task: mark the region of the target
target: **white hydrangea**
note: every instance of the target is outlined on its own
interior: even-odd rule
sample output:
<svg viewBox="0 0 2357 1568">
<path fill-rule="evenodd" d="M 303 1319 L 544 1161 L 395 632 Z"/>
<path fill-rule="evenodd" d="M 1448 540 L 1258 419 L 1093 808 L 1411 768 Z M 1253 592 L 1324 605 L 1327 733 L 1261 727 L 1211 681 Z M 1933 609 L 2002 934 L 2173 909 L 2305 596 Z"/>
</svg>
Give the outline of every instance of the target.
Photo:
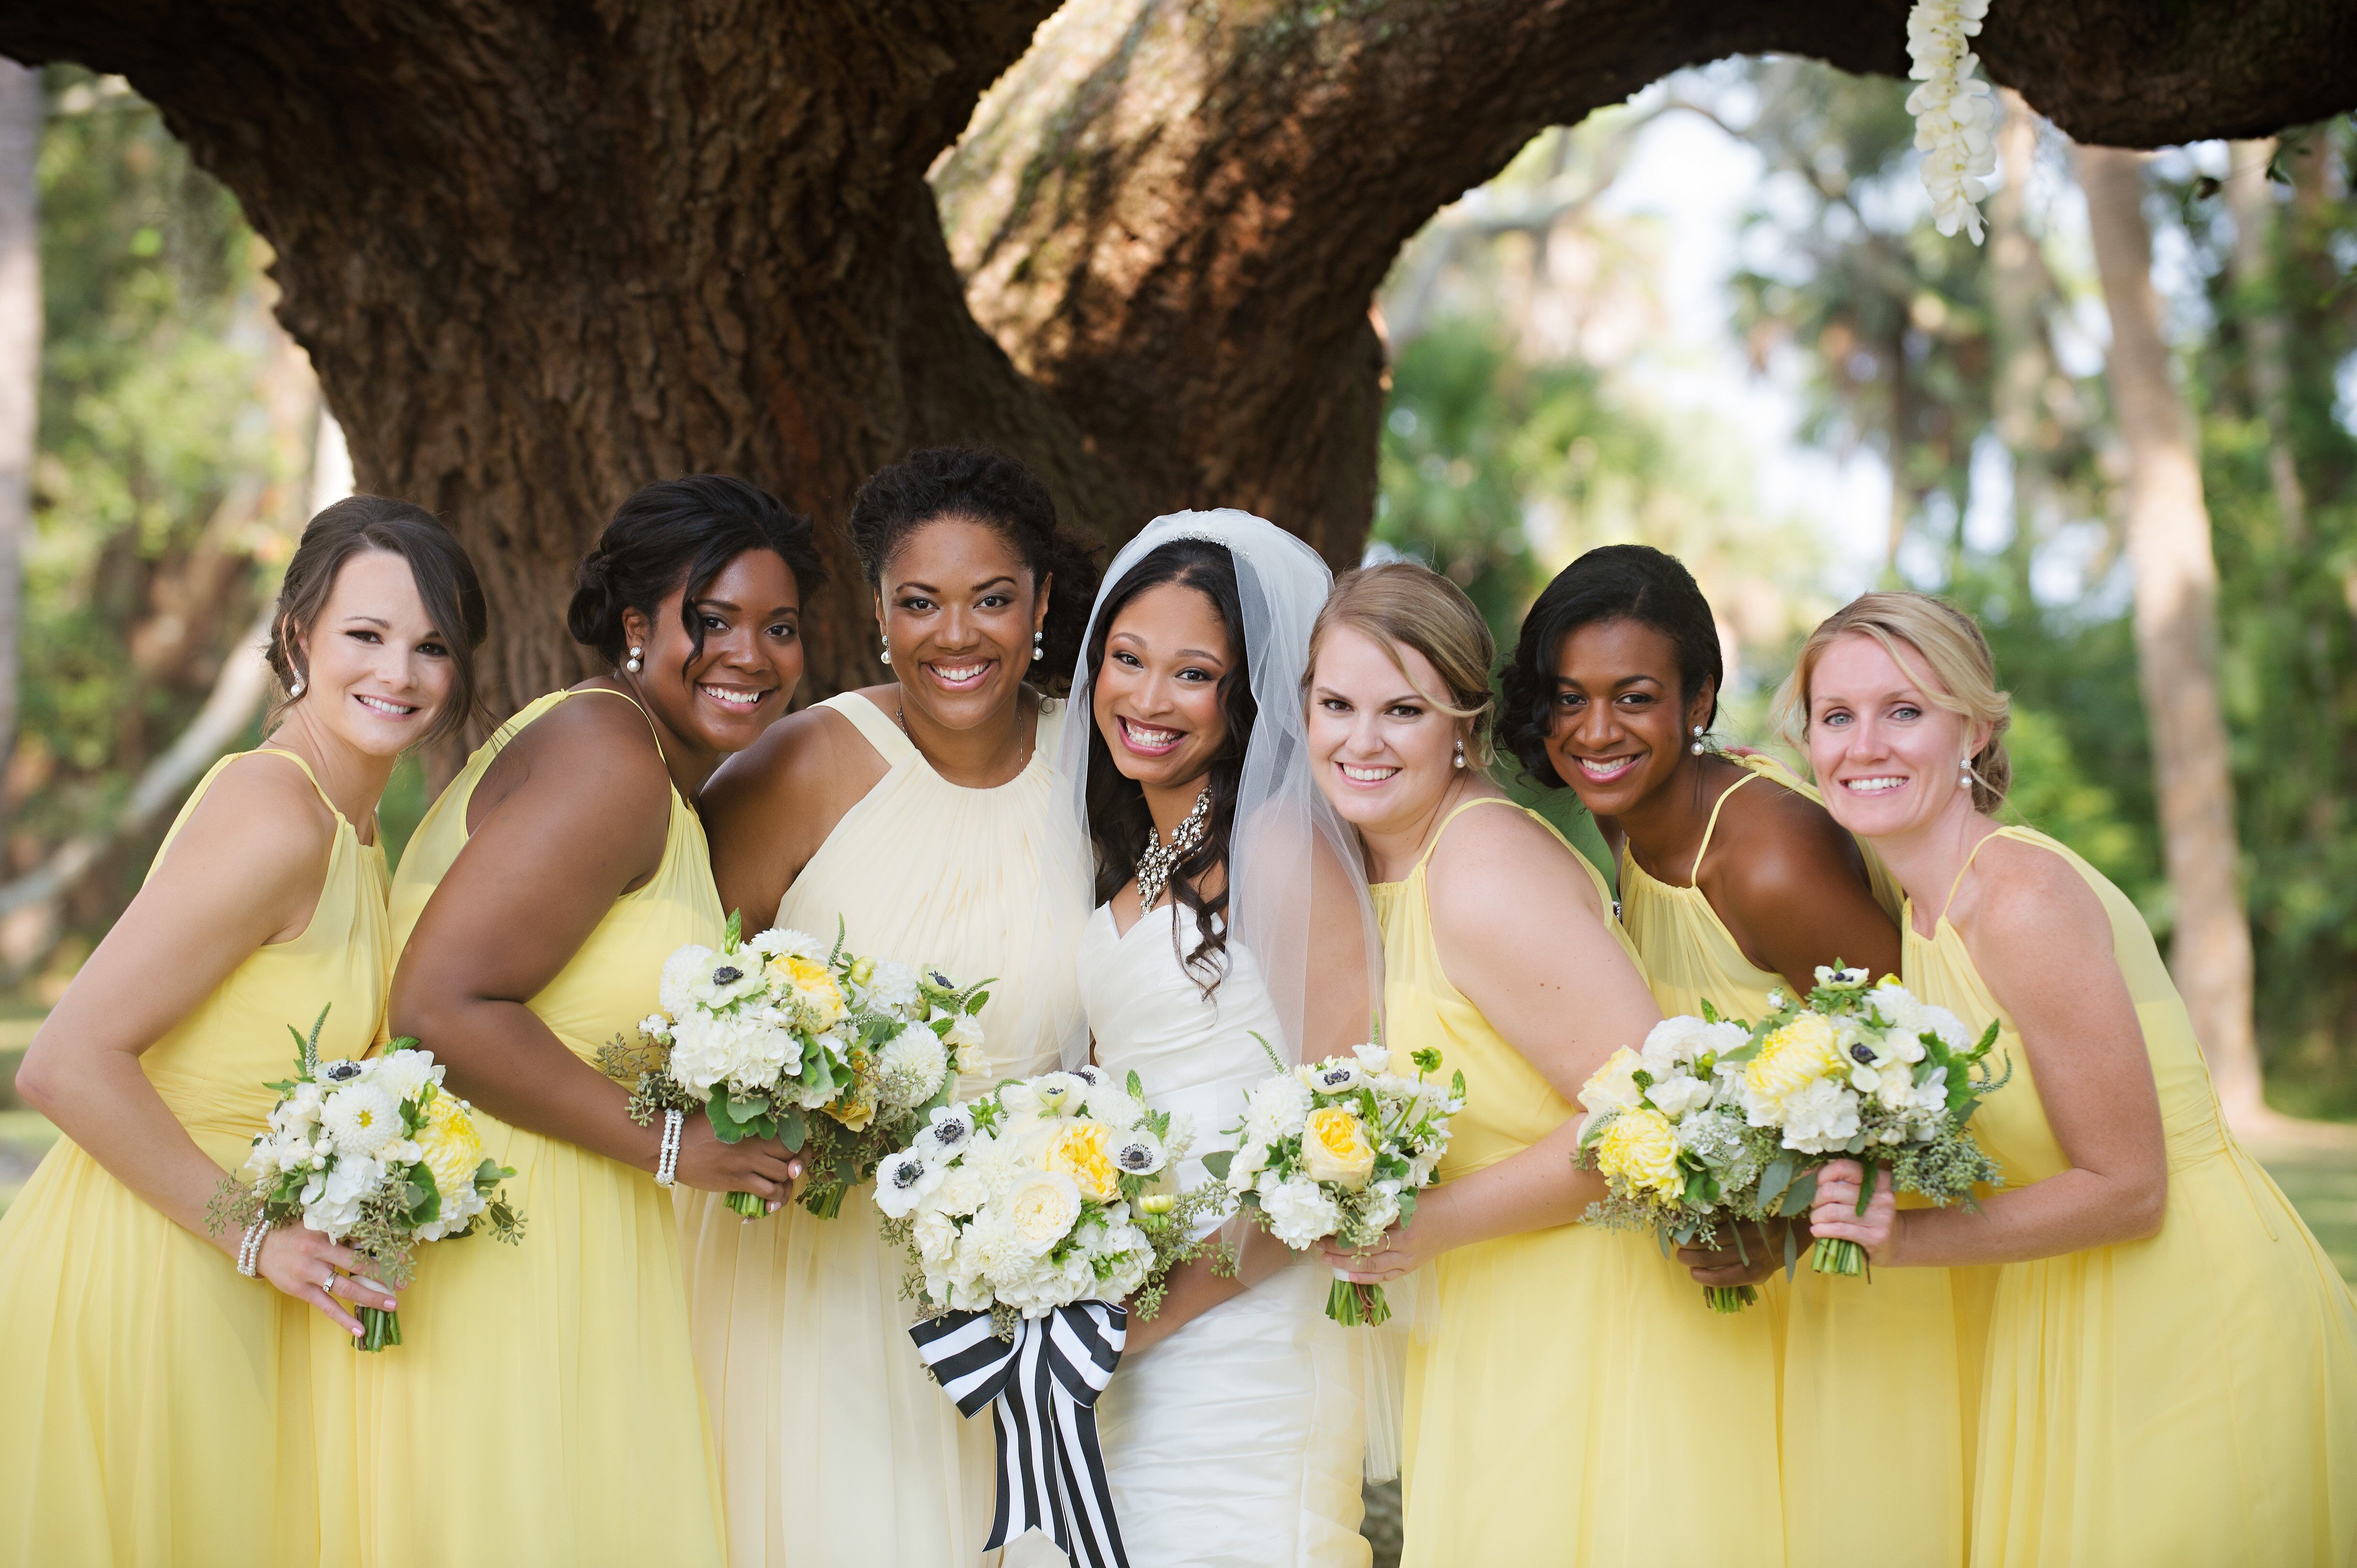
<svg viewBox="0 0 2357 1568">
<path fill-rule="evenodd" d="M 444 1076 L 436 1067 L 431 1053 L 422 1049 L 406 1048 L 391 1052 L 374 1061 L 371 1079 L 382 1089 L 398 1103 L 414 1100 L 429 1082 L 439 1083 Z"/>
<path fill-rule="evenodd" d="M 764 930 L 747 944 L 748 949 L 766 958 L 782 956 L 798 958 L 815 962 L 823 961 L 831 948 L 813 936 L 792 929 L 779 927 Z"/>
<path fill-rule="evenodd" d="M 1334 1230 L 1340 1221 L 1340 1207 L 1320 1184 L 1297 1176 L 1260 1192 L 1260 1202 L 1273 1234 L 1288 1247 L 1300 1251 Z"/>
<path fill-rule="evenodd" d="M 1858 1101 L 1856 1093 L 1834 1079 L 1812 1079 L 1788 1095 L 1782 1102 L 1782 1144 L 1789 1149 L 1812 1154 L 1828 1154 L 1843 1151 L 1859 1131 Z"/>
<path fill-rule="evenodd" d="M 1248 1097 L 1245 1133 L 1247 1140 L 1268 1143 L 1300 1133 L 1314 1102 L 1310 1090 L 1297 1078 L 1286 1073 L 1265 1079 L 1253 1088 Z"/>
<path fill-rule="evenodd" d="M 892 961 L 884 961 L 877 964 L 868 987 L 868 1000 L 876 1007 L 910 1020 L 921 1018 L 927 1010 L 920 991 L 917 971 L 909 965 Z"/>
</svg>

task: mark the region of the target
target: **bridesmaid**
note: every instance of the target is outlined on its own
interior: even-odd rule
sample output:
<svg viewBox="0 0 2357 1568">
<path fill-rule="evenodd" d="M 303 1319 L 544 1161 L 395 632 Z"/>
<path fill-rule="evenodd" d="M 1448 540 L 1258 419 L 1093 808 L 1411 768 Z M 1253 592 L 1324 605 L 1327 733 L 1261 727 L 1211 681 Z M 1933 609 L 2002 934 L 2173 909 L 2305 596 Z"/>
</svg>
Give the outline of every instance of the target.
<svg viewBox="0 0 2357 1568">
<path fill-rule="evenodd" d="M 1534 814 L 1514 807 L 1485 774 L 1491 639 L 1475 607 L 1448 580 L 1410 563 L 1346 574 L 1319 618 L 1310 653 L 1308 753 L 1321 788 L 1362 839 L 1383 937 L 1385 1042 L 1396 1054 L 1431 1047 L 1469 1086 L 1437 1186 L 1372 1256 L 1327 1255 L 1360 1281 L 1393 1280 L 1432 1260 L 1440 1300 L 1437 1331 L 1410 1353 L 1404 1472 L 1405 1568 L 1484 1563 L 1781 1563 L 1772 1334 L 1765 1313 L 1717 1317 L 1650 1238 L 1577 1224 L 1604 1189 L 1594 1173 L 1576 1169 L 1578 1090 L 1614 1047 L 1638 1045 L 1660 1016 L 1599 874 Z"/>
<path fill-rule="evenodd" d="M 519 1173 L 508 1183 L 528 1226 L 520 1248 L 473 1241 L 430 1259 L 404 1303 L 404 1345 L 362 1371 L 363 1516 L 373 1560 L 393 1568 L 533 1563 L 717 1564 L 722 1558 L 718 1480 L 694 1373 L 673 1203 L 658 1186 L 667 1166 L 687 1186 L 783 1198 L 794 1169 L 773 1142 L 718 1143 L 707 1120 L 692 1116 L 673 1145 L 625 1114 L 625 1091 L 590 1064 L 597 1051 L 654 1009 L 660 967 L 683 943 L 717 943 L 725 920 L 691 798 L 725 754 L 745 748 L 780 714 L 802 672 L 801 600 L 821 579 L 810 524 L 746 481 L 707 475 L 651 484 L 623 502 L 581 567 L 567 624 L 609 671 L 537 700 L 499 728 L 441 796 L 408 846 L 392 892 L 396 934 L 406 938 L 390 1003 L 393 1030 L 420 1036 L 478 1108 L 488 1154 Z"/>
<path fill-rule="evenodd" d="M 1903 979 L 1921 1001 L 1954 1011 L 1975 1035 L 1995 1020 L 2014 1078 L 1983 1103 L 1973 1127 L 2007 1177 L 1979 1209 L 1896 1209 L 1885 1174 L 1862 1218 L 1856 1162 L 1829 1165 L 1812 1220 L 1818 1233 L 1857 1240 L 1887 1279 L 1911 1268 L 1997 1264 L 1979 1425 L 1971 1556 L 1975 1565 L 2357 1563 L 2357 1305 L 2295 1210 L 2224 1127 L 2187 1012 L 2135 907 L 2091 865 L 2043 833 L 1995 822 L 2010 773 L 2002 741 L 2008 709 L 1980 628 L 1962 612 L 1921 594 L 1878 593 L 1855 601 L 1812 634 L 1787 690 L 1833 813 L 1881 854 L 1907 891 Z"/>
<path fill-rule="evenodd" d="M 1087 842 L 1051 785 L 1064 705 L 1044 695 L 1049 675 L 1074 669 L 1096 578 L 1085 547 L 1060 531 L 1049 492 L 1021 464 L 991 451 L 922 451 L 873 477 L 854 501 L 849 526 L 872 590 L 883 654 L 899 681 L 838 695 L 789 718 L 716 776 L 704 799 L 722 896 L 755 929 L 776 923 L 831 938 L 840 918 L 860 951 L 941 967 L 963 983 L 996 977 L 981 1019 L 996 1078 L 1053 1069 L 1082 1016 L 1074 952 L 1092 909 Z M 734 1564 L 968 1568 L 981 1559 L 996 1495 L 992 1423 L 964 1421 L 923 1368 L 905 1333 L 913 1310 L 900 1294 L 906 1257 L 880 1240 L 873 1202 L 856 1191 L 832 1220 L 792 1206 L 770 1221 L 744 1224 L 714 1197 L 683 1204 L 697 1359 L 720 1444 Z M 1007 1553 L 1019 1560 L 1045 1541 L 1028 1537 Z"/>
<path fill-rule="evenodd" d="M 1768 757 L 1722 755 L 1706 746 L 1724 673 L 1715 620 L 1699 587 L 1676 558 L 1641 544 L 1591 550 L 1560 574 L 1534 604 L 1502 681 L 1505 740 L 1539 784 L 1570 788 L 1621 847 L 1621 917 L 1664 1014 L 1699 1015 L 1706 1000 L 1722 1014 L 1757 1021 L 1769 1011 L 1770 992 L 1806 995 L 1818 967 L 1846 963 L 1895 974 L 1900 960 L 1896 888 L 1826 812 L 1817 793 Z M 1784 1283 L 1781 1235 L 1748 1248 L 1682 1253 L 1706 1284 L 1767 1283 L 1768 1309 L 1784 1315 L 1781 1422 L 1786 1552 L 1794 1563 L 1838 1563 L 1871 1539 L 1878 1563 L 1943 1568 L 1963 1561 L 1973 1406 L 1960 1348 L 1942 1357 L 1929 1348 L 1956 1345 L 1958 1304 L 1947 1271 L 1925 1270 L 1877 1281 L 1872 1290 L 1802 1267 Z M 1873 1430 L 1907 1431 L 1917 1460 L 1860 1498 L 1840 1461 L 1853 1451 L 1861 1421 Z"/>
<path fill-rule="evenodd" d="M 210 1231 L 206 1208 L 264 1122 L 292 1054 L 288 1026 L 308 1029 L 324 1005 L 323 1058 L 362 1056 L 378 1038 L 393 955 L 375 807 L 399 755 L 463 724 L 473 703 L 472 654 L 485 633 L 484 600 L 465 552 L 430 514 L 401 501 L 357 495 L 323 510 L 307 528 L 285 575 L 267 657 L 287 693 L 263 747 L 216 762 L 181 809 L 140 890 L 37 1034 L 16 1079 L 20 1093 L 64 1131 L 0 1225 L 0 1562 L 27 1564 L 313 1563 L 351 1556 L 336 1518 L 321 1522 L 319 1470 L 332 1497 L 349 1488 L 352 1307 L 396 1303 L 354 1252 L 299 1225 L 268 1231 L 255 1270 L 277 1294 L 239 1274 L 240 1233 Z"/>
</svg>

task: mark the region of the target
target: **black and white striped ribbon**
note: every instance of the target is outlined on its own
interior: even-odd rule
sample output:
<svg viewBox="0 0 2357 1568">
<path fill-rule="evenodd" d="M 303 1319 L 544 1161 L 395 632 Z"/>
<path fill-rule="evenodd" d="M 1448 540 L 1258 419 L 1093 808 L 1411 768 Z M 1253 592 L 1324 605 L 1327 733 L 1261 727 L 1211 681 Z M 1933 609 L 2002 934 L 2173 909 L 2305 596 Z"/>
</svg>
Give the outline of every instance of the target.
<svg viewBox="0 0 2357 1568">
<path fill-rule="evenodd" d="M 1022 1320 L 1011 1344 L 995 1337 L 987 1312 L 956 1312 L 915 1325 L 909 1331 L 927 1367 L 968 1419 L 990 1405 L 996 1422 L 998 1460 L 996 1514 L 985 1550 L 994 1550 L 1038 1527 L 1081 1568 L 1127 1568 L 1102 1455 L 1094 1405 L 1111 1380 L 1125 1344 L 1126 1310 L 1101 1300 L 1056 1306 L 1046 1317 Z"/>
</svg>

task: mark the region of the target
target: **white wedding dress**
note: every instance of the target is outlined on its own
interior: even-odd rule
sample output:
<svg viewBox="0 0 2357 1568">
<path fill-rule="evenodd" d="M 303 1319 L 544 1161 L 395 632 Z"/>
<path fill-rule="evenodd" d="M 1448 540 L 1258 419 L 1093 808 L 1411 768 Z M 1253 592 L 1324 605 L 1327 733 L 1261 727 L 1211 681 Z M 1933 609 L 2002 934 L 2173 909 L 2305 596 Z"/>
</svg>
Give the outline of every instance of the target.
<svg viewBox="0 0 2357 1568">
<path fill-rule="evenodd" d="M 1099 1407 L 1101 1436 L 1123 1542 L 1134 1568 L 1365 1568 L 1372 1552 L 1359 1532 L 1366 1414 L 1361 1359 L 1346 1331 L 1323 1316 L 1330 1273 L 1313 1260 L 1297 1261 L 1194 1319 L 1149 1350 L 1124 1358 Z M 1248 1087 L 1272 1070 L 1254 1032 L 1283 1047 L 1277 1013 L 1252 954 L 1231 944 L 1225 976 L 1208 1000 L 1179 961 L 1195 944 L 1194 915 L 1165 903 L 1118 934 L 1109 905 L 1096 908 L 1080 942 L 1080 983 L 1098 1064 L 1120 1079 L 1135 1070 L 1154 1107 L 1189 1114 L 1198 1136 L 1179 1172 L 1184 1186 L 1208 1179 L 1197 1156 L 1232 1144 Z"/>
</svg>

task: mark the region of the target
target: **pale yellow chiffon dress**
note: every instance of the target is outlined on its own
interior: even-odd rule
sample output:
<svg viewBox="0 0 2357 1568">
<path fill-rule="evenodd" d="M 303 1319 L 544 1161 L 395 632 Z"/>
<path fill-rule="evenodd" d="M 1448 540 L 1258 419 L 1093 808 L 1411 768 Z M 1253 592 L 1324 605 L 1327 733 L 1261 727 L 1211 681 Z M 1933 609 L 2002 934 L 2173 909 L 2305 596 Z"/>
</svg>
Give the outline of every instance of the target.
<svg viewBox="0 0 2357 1568">
<path fill-rule="evenodd" d="M 2169 1161 L 2167 1216 L 2157 1236 L 1997 1269 L 1979 1426 L 1971 1560 L 1992 1568 L 2144 1568 L 2152 1564 L 2234 1564 L 2238 1568 L 2317 1568 L 2357 1563 L 2357 1304 L 2291 1204 L 2224 1126 L 2190 1021 L 2140 914 L 2117 888 L 2072 852 L 2034 830 L 2007 827 L 1993 834 L 2059 854 L 2100 897 L 2111 923 L 2113 952 L 2136 1005 L 2159 1098 Z M 1904 981 L 1920 998 L 1953 1009 L 1975 1034 L 1995 1019 L 2015 1076 L 1977 1112 L 1973 1129 L 2017 1189 L 2069 1169 L 2043 1112 L 2035 1075 L 2010 1018 L 1998 1007 L 1944 914 L 1926 939 L 1906 920 Z"/>
<path fill-rule="evenodd" d="M 1714 1315 L 1688 1274 L 1647 1236 L 1572 1224 L 1458 1248 L 1435 1260 L 1440 1318 L 1436 1335 L 1410 1353 L 1404 1454 L 1405 1567 L 1738 1568 L 1783 1561 L 1778 1477 L 1773 1332 L 1768 1314 Z M 1372 887 L 1385 950 L 1385 1041 L 1396 1054 L 1431 1047 L 1468 1079 L 1468 1099 L 1438 1174 L 1444 1183 L 1519 1153 L 1580 1112 L 1503 1039 L 1442 971 L 1425 883 L 1430 847 L 1405 879 Z M 1458 815 L 1481 805 L 1518 809 L 1493 797 L 1463 802 L 1434 833 L 1434 847 Z M 1574 851 L 1608 911 L 1609 887 Z M 1635 963 L 1638 956 L 1615 921 L 1614 933 Z"/>
<path fill-rule="evenodd" d="M 505 1184 L 526 1220 L 519 1247 L 479 1236 L 427 1248 L 402 1305 L 404 1345 L 366 1359 L 360 1393 L 368 1557 L 374 1568 L 516 1568 L 516 1564 L 714 1566 L 723 1560 L 716 1468 L 694 1370 L 673 1205 L 650 1174 L 564 1141 L 505 1124 L 475 1110 L 487 1153 L 518 1173 Z M 661 965 L 682 944 L 718 942 L 724 923 L 699 818 L 673 790 L 662 860 L 646 885 L 618 898 L 563 970 L 528 1004 L 567 1047 L 586 1059 L 655 1010 Z M 602 687 L 546 694 L 510 720 L 478 751 L 422 822 L 405 852 L 392 891 L 396 931 L 404 943 L 468 840 L 468 802 L 492 760 L 523 729 L 567 700 L 631 701 Z"/>
<path fill-rule="evenodd" d="M 1873 1541 L 1873 1561 L 1889 1568 L 1953 1568 L 1964 1562 L 1979 1337 L 1993 1277 L 1987 1270 L 1882 1270 L 1868 1281 L 1819 1274 L 1807 1264 L 1806 1244 L 1789 1283 L 1781 1273 L 1762 1285 L 1760 1306 L 1778 1324 L 1782 1358 L 1780 1419 L 1786 1552 L 1794 1568 L 1831 1568 L 1857 1561 L 1860 1541 Z M 1706 999 L 1722 1015 L 1756 1022 L 1769 1011 L 1769 993 L 1792 989 L 1784 977 L 1752 964 L 1698 886 L 1665 885 L 1624 852 L 1621 863 L 1622 918 L 1664 1015 L 1700 1015 Z M 1697 884 L 1725 802 L 1737 790 L 1761 778 L 1822 805 L 1820 795 L 1770 757 L 1729 757 L 1749 771 L 1716 801 L 1693 867 Z M 1860 1433 L 1906 1432 L 1910 1463 L 1879 1472 L 1873 1487 L 1857 1487 L 1854 1469 Z M 1865 856 L 1877 899 L 1897 919 L 1902 896 L 1876 856 Z"/>
<path fill-rule="evenodd" d="M 862 1186 L 832 1220 L 816 1219 L 796 1204 L 771 1217 L 745 1223 L 711 1194 L 682 1194 L 698 1368 L 720 1438 L 731 1562 L 738 1568 L 972 1568 L 981 1562 L 995 1504 L 995 1435 L 986 1416 L 967 1422 L 925 1370 L 906 1334 L 915 1309 L 901 1294 L 906 1256 L 879 1239 L 870 1189 Z M 822 703 L 852 724 L 888 765 L 886 776 L 840 821 L 775 911 L 775 922 L 832 940 L 840 917 L 856 951 L 941 969 L 963 983 L 996 977 L 981 1017 L 995 1079 L 1051 1069 L 1083 1016 L 1074 957 L 1092 908 L 1088 845 L 1051 787 L 1062 705 L 1041 714 L 1030 761 L 1013 780 L 994 789 L 963 789 L 938 776 L 889 716 L 856 693 Z M 771 913 L 747 911 L 748 929 Z"/>
<path fill-rule="evenodd" d="M 69 1140 L 55 1144 L 0 1223 L 0 1563 L 14 1568 L 161 1568 L 161 1564 L 307 1564 L 352 1561 L 348 1503 L 352 1474 L 350 1421 L 356 1352 L 343 1329 L 261 1279 L 240 1276 L 230 1256 L 162 1216 Z M 228 1174 L 241 1169 L 278 1095 L 264 1083 L 285 1079 L 297 1056 L 288 1026 L 308 1029 L 324 1005 L 329 1009 L 318 1043 L 323 1059 L 363 1056 L 378 1037 L 392 958 L 383 853 L 339 814 L 327 871 L 310 923 L 296 938 L 260 948 L 139 1060 L 150 1082 L 203 1152 Z M 223 770 L 266 755 L 311 771 L 294 753 L 268 750 L 222 758 L 199 781 L 156 854 L 157 865 Z"/>
</svg>

